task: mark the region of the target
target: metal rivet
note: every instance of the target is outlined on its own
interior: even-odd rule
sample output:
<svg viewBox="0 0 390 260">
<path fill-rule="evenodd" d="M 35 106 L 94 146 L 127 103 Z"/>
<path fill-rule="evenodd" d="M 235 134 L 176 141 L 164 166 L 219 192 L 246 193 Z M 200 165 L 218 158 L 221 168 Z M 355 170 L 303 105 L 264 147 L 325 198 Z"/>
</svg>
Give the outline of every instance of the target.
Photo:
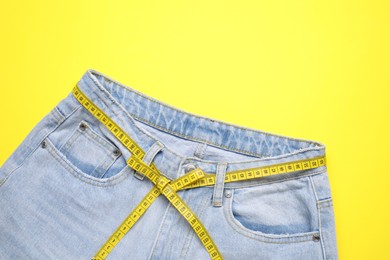
<svg viewBox="0 0 390 260">
<path fill-rule="evenodd" d="M 46 141 L 43 141 L 41 145 L 42 148 L 46 148 L 47 146 Z"/>
<path fill-rule="evenodd" d="M 313 235 L 312 239 L 314 240 L 312 241 L 319 241 L 320 240 L 320 236 L 318 235 Z"/>
<path fill-rule="evenodd" d="M 189 164 L 185 166 L 185 171 L 186 173 L 192 170 L 196 169 L 196 166 L 192 164 Z"/>
<path fill-rule="evenodd" d="M 115 156 L 119 156 L 121 154 L 120 150 L 117 149 L 113 151 L 113 153 Z"/>
<path fill-rule="evenodd" d="M 85 123 L 81 123 L 79 127 L 80 129 L 80 130 L 84 131 L 86 128 L 87 127 Z"/>
<path fill-rule="evenodd" d="M 225 193 L 225 197 L 228 198 L 232 197 L 231 196 L 231 191 L 226 191 Z"/>
</svg>

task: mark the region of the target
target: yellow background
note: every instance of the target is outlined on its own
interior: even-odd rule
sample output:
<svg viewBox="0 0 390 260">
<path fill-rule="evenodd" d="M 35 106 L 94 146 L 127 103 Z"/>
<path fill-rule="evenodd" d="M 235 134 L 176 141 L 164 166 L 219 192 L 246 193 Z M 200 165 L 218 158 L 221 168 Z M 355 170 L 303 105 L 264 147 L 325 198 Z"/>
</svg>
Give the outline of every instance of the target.
<svg viewBox="0 0 390 260">
<path fill-rule="evenodd" d="M 313 1 L 21 1 L 5 1 L 0 8 L 1 29 L 0 54 L 1 61 L 0 84 L 0 165 L 6 160 L 35 125 L 63 98 L 68 94 L 87 68 L 92 68 L 146 94 L 189 112 L 273 133 L 319 141 L 325 144 L 336 219 L 337 242 L 340 259 L 390 259 L 389 240 L 390 227 L 389 200 L 390 196 L 389 143 L 389 73 L 390 69 L 389 40 L 389 1 Z"/>
</svg>

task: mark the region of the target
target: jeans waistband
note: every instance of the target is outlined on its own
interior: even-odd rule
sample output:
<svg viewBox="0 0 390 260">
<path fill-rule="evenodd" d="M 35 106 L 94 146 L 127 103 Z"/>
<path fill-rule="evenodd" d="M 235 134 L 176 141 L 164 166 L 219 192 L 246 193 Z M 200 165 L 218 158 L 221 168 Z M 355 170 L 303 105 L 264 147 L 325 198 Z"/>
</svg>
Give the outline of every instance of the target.
<svg viewBox="0 0 390 260">
<path fill-rule="evenodd" d="M 95 104 L 114 121 L 146 152 L 158 142 L 164 144 L 165 140 L 160 140 L 135 123 L 138 121 L 163 131 L 170 135 L 196 142 L 194 145 L 204 144 L 208 147 L 212 147 L 252 157 L 251 159 L 243 160 L 227 161 L 227 172 L 232 171 L 312 158 L 325 155 L 325 145 L 316 141 L 280 135 L 234 124 L 188 112 L 156 99 L 129 86 L 123 84 L 104 74 L 93 69 L 88 69 L 77 83 L 81 91 Z M 216 160 L 210 160 L 193 156 L 186 156 L 165 146 L 155 156 L 153 162 L 160 171 L 169 178 L 175 179 L 185 174 L 182 170 L 183 165 L 188 164 L 196 165 L 208 173 L 215 173 L 219 164 L 224 162 Z M 234 183 L 226 183 L 225 187 L 244 187 L 301 175 L 314 174 L 325 170 L 326 165 L 316 168 L 285 174 L 281 174 L 253 180 Z M 131 154 L 130 152 L 122 151 L 128 158 Z"/>
</svg>

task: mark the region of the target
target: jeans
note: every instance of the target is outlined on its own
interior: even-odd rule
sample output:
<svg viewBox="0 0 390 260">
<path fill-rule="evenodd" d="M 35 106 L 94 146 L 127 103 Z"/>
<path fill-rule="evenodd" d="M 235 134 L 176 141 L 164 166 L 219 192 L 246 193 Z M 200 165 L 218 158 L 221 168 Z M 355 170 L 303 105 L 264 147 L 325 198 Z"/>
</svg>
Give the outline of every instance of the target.
<svg viewBox="0 0 390 260">
<path fill-rule="evenodd" d="M 326 164 L 316 168 L 266 176 L 255 179 L 223 183 L 224 177 L 228 172 L 325 156 L 325 145 L 319 142 L 274 134 L 190 113 L 163 102 L 116 81 L 100 72 L 89 68 L 77 83 L 85 95 L 124 130 L 146 153 L 144 159 L 148 164 L 152 163 L 168 178 L 174 180 L 196 167 L 215 175 L 219 183 L 176 192 L 202 222 L 225 259 L 337 259 L 335 224 L 331 192 Z M 0 168 L 0 259 L 90 259 L 149 191 L 154 187 L 153 183 L 127 165 L 126 161 L 132 154 L 109 129 L 80 104 L 71 92 L 52 109 L 31 131 Z M 110 253 L 106 259 L 210 259 L 208 253 L 189 224 L 164 196 L 159 196 Z"/>
</svg>

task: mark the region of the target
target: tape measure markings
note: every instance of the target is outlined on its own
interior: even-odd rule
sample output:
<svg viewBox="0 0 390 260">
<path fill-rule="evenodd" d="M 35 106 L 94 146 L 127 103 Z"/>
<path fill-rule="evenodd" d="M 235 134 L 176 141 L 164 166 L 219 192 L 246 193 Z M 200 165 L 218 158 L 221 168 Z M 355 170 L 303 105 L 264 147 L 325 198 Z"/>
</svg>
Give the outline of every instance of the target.
<svg viewBox="0 0 390 260">
<path fill-rule="evenodd" d="M 93 259 L 104 259 L 112 250 L 116 245 L 133 226 L 136 222 L 146 211 L 149 207 L 154 201 L 161 193 L 158 187 L 155 186 L 141 201 L 131 213 L 127 217 L 117 229 L 104 244 L 97 253 Z M 196 216 L 192 211 L 185 207 L 185 203 L 181 200 L 179 196 L 175 196 L 170 190 L 165 193 L 169 196 L 170 203 L 171 202 L 187 220 L 190 224 L 195 223 L 201 223 L 197 220 Z M 201 169 L 194 169 L 183 176 L 173 181 L 171 186 L 173 190 L 176 190 L 176 184 L 180 182 L 184 182 L 185 183 L 195 181 L 205 175 Z M 203 230 L 198 232 L 206 231 L 203 226 Z M 206 245 L 209 246 L 209 243 Z M 214 254 L 214 251 L 211 253 Z"/>
<path fill-rule="evenodd" d="M 88 110 L 101 122 L 120 140 L 122 144 L 130 150 L 130 152 L 137 156 L 142 159 L 145 154 L 145 152 L 135 143 L 133 139 L 128 136 L 117 124 L 113 121 L 101 110 L 90 101 L 82 92 L 79 88 L 77 84 L 73 87 L 73 93 L 77 100 Z"/>
<path fill-rule="evenodd" d="M 296 171 L 317 168 L 325 165 L 325 156 L 321 156 L 308 159 L 304 159 L 297 161 L 270 165 L 261 167 L 251 168 L 247 168 L 247 169 L 228 172 L 226 173 L 224 183 L 230 182 L 248 180 L 279 174 L 285 173 L 296 172 Z M 194 187 L 207 186 L 214 185 L 216 178 L 215 174 L 205 173 L 204 177 L 196 182 L 194 182 L 189 185 L 184 186 L 180 189 L 196 188 Z"/>
<path fill-rule="evenodd" d="M 177 179 L 174 185 L 170 185 L 171 180 L 161 175 L 160 176 L 150 167 L 137 157 L 131 156 L 128 161 L 128 165 L 134 169 L 138 169 L 148 177 L 156 186 L 163 194 L 183 216 L 193 228 L 196 233 L 210 255 L 213 259 L 222 257 L 215 244 L 211 238 L 209 234 L 201 222 L 196 215 L 187 205 L 177 194 L 174 186 L 177 187 L 177 183 L 194 182 L 205 175 L 201 169 L 197 168 L 189 172 L 181 178 Z"/>
</svg>

